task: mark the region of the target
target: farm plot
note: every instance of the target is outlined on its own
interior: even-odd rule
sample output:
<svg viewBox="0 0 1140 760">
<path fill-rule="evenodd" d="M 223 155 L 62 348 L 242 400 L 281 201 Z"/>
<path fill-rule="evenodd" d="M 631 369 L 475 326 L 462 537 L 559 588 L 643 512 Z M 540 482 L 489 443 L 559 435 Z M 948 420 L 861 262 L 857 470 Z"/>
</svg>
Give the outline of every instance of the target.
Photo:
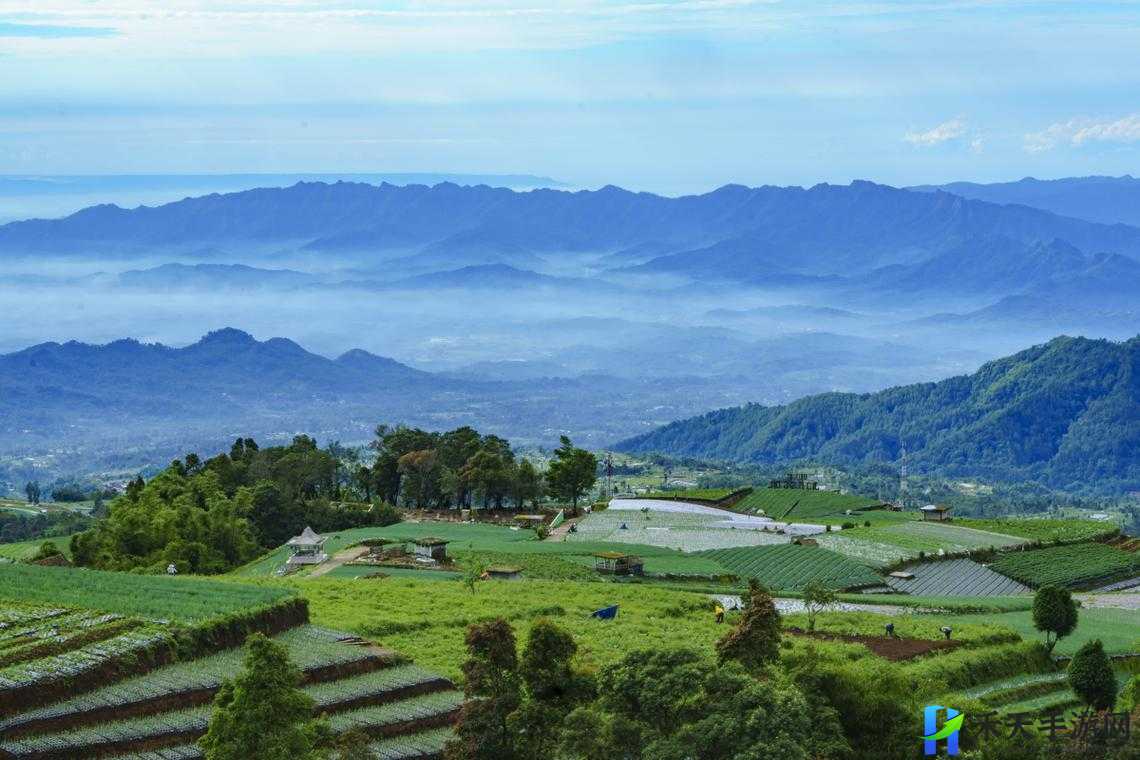
<svg viewBox="0 0 1140 760">
<path fill-rule="evenodd" d="M 288 589 L 242 585 L 193 577 L 148 576 L 83 569 L 15 564 L 0 564 L 0 586 L 4 599 L 19 602 L 91 609 L 137 617 L 185 622 L 198 622 L 235 612 L 268 605 L 292 596 Z"/>
<path fill-rule="evenodd" d="M 1140 556 L 1121 551 L 1099 543 L 1082 543 L 1036 550 L 1010 553 L 992 564 L 992 569 L 1030 586 L 1059 585 L 1073 588 L 1100 585 L 1119 577 L 1125 577 L 1140 571 Z"/>
<path fill-rule="evenodd" d="M 1119 531 L 1117 526 L 1089 520 L 1066 519 L 1025 518 L 985 519 L 964 518 L 955 520 L 955 524 L 962 526 L 1044 542 L 1062 542 L 1067 543 L 1093 540 L 1111 535 Z"/>
<path fill-rule="evenodd" d="M 20 735 L 52 725 L 79 725 L 101 721 L 112 715 L 124 716 L 160 712 L 172 704 L 188 706 L 209 700 L 223 680 L 239 670 L 244 655 L 240 649 L 230 649 L 199 659 L 176 663 L 149 673 L 120 681 L 38 709 L 26 711 L 0 722 L 0 736 Z M 355 646 L 339 641 L 345 634 L 313 626 L 302 626 L 278 635 L 275 640 L 287 647 L 292 660 L 304 673 L 307 681 L 320 682 L 344 673 L 368 671 L 387 666 L 399 659 L 394 655 L 382 655 L 374 649 Z"/>
<path fill-rule="evenodd" d="M 713 558 L 731 572 L 745 578 L 754 578 L 773 589 L 791 591 L 799 590 L 810 581 L 817 580 L 832 588 L 845 589 L 881 585 L 883 579 L 869 568 L 834 552 L 817 547 L 787 544 L 778 546 L 721 549 L 701 553 Z"/>
<path fill-rule="evenodd" d="M 859 527 L 839 532 L 833 532 L 817 537 L 820 545 L 868 563 L 879 566 L 918 557 L 920 552 L 927 554 L 947 553 L 952 554 L 993 547 L 999 548 L 1026 543 L 1026 539 L 954 525 L 913 521 L 876 525 L 870 528 Z"/>
<path fill-rule="evenodd" d="M 790 489 L 772 489 L 764 488 L 755 490 L 732 508 L 737 511 L 752 514 L 762 514 L 774 520 L 819 521 L 823 522 L 842 520 L 847 510 L 855 511 L 872 506 L 877 502 L 869 498 L 830 491 L 814 491 Z"/>
<path fill-rule="evenodd" d="M 719 516 L 675 511 L 655 511 L 646 516 L 636 511 L 620 511 L 612 509 L 590 515 L 579 522 L 577 532 L 567 536 L 568 542 L 585 541 L 640 544 L 692 551 L 738 546 L 755 546 L 788 543 L 792 537 L 777 532 L 775 525 L 771 523 L 736 527 Z"/>
<path fill-rule="evenodd" d="M 914 578 L 906 579 L 887 576 L 886 583 L 894 590 L 904 594 L 934 596 L 1005 596 L 1028 593 L 1030 589 L 1025 585 L 993 571 L 982 565 L 967 559 L 957 559 L 924 563 L 906 568 L 906 572 L 913 574 Z"/>
</svg>

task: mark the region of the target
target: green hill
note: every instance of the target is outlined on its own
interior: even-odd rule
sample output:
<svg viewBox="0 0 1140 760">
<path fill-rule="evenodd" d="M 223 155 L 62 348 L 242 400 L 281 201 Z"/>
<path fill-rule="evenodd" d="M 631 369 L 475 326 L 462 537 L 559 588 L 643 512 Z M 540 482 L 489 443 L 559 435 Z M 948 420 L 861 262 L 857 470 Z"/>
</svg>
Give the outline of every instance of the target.
<svg viewBox="0 0 1140 760">
<path fill-rule="evenodd" d="M 720 410 L 671 424 L 621 443 L 615 448 L 627 452 L 652 452 L 740 462 L 775 463 L 809 460 L 843 466 L 899 462 L 904 439 L 913 470 L 925 473 L 1010 480 L 1036 479 L 1064 489 L 1125 491 L 1140 488 L 1140 337 L 1123 342 L 1063 337 L 986 364 L 975 373 L 938 382 L 898 387 L 871 394 L 832 393 L 810 396 L 779 408 L 754 405 Z"/>
</svg>

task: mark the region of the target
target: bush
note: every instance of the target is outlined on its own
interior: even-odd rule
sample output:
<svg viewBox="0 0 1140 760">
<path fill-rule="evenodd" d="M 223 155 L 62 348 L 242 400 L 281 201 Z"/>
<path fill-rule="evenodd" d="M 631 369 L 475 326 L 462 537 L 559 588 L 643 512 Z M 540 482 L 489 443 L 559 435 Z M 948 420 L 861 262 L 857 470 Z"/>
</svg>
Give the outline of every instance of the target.
<svg viewBox="0 0 1140 760">
<path fill-rule="evenodd" d="M 1068 667 L 1068 680 L 1073 690 L 1083 703 L 1098 711 L 1109 709 L 1114 705 L 1116 697 L 1116 683 L 1112 665 L 1104 651 L 1102 643 L 1098 638 L 1084 644 L 1073 658 Z"/>
<path fill-rule="evenodd" d="M 53 541 L 46 541 L 40 545 L 36 554 L 31 557 L 31 562 L 37 562 L 64 554 Z"/>
</svg>

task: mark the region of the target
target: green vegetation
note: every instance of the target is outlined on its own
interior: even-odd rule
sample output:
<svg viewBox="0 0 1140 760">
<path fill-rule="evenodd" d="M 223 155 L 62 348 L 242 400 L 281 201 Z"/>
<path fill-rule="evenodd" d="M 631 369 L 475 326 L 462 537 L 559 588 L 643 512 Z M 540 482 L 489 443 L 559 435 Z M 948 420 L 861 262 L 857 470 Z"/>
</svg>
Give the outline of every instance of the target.
<svg viewBox="0 0 1140 760">
<path fill-rule="evenodd" d="M 1140 628 L 1140 611 L 1106 607 L 1084 608 L 1079 611 L 1079 624 L 1074 632 L 1056 644 L 1054 655 L 1072 655 L 1086 642 L 1093 639 L 1101 639 L 1108 654 L 1133 654 L 1140 650 L 1137 632 Z M 960 622 L 989 624 L 1010 628 L 1027 640 L 1041 640 L 1041 634 L 1035 627 L 1031 611 L 1018 611 L 1002 613 L 958 613 L 953 617 Z"/>
<path fill-rule="evenodd" d="M 845 519 L 852 519 L 845 512 L 862 510 L 874 505 L 876 501 L 860 496 L 840 493 L 832 491 L 758 488 L 732 507 L 736 511 L 754 514 L 762 513 L 775 520 L 794 522 L 841 522 Z M 869 515 L 879 511 L 877 517 L 890 516 L 899 517 L 898 513 L 892 513 L 880 510 L 868 510 Z M 863 519 L 862 513 L 858 518 Z"/>
<path fill-rule="evenodd" d="M 1099 543 L 1083 543 L 1021 552 L 1012 552 L 1001 557 L 991 565 L 992 569 L 1030 586 L 1057 585 L 1073 588 L 1088 587 L 1140 572 L 1140 555 L 1128 553 Z"/>
<path fill-rule="evenodd" d="M 0 592 L 4 600 L 90 609 L 152 619 L 171 620 L 192 623 L 264 606 L 289 598 L 293 594 L 288 588 L 251 586 L 190 577 L 147 576 L 82 569 L 44 567 L 22 564 L 0 564 Z"/>
<path fill-rule="evenodd" d="M 820 547 L 780 544 L 770 546 L 730 548 L 701 552 L 700 555 L 711 558 L 735 575 L 747 578 L 754 578 L 770 588 L 781 590 L 799 590 L 812 581 L 821 581 L 831 588 L 842 589 L 882 584 L 882 578 L 870 569 L 839 554 Z"/>
<path fill-rule="evenodd" d="M 1034 626 L 1038 630 L 1046 633 L 1046 647 L 1051 653 L 1058 641 L 1072 633 L 1078 622 L 1077 606 L 1068 589 L 1052 586 L 1042 586 L 1035 595 L 1032 613 Z"/>
<path fill-rule="evenodd" d="M 1095 710 L 1105 710 L 1114 706 L 1116 700 L 1117 684 L 1113 669 L 1100 640 L 1095 639 L 1083 645 L 1074 656 L 1069 665 L 1067 673 L 1069 682 L 1074 692 L 1084 704 Z"/>
<path fill-rule="evenodd" d="M 0 557 L 6 558 L 18 561 L 28 561 L 33 559 L 39 552 L 45 542 L 50 542 L 55 545 L 60 552 L 70 560 L 71 556 L 70 545 L 70 534 L 61 537 L 46 539 L 37 539 L 28 541 L 4 544 L 0 544 Z"/>
<path fill-rule="evenodd" d="M 664 499 L 708 501 L 719 502 L 737 493 L 743 489 L 733 488 L 709 488 L 683 489 L 655 491 L 644 494 L 639 494 L 637 498 Z"/>
<path fill-rule="evenodd" d="M 1118 533 L 1117 526 L 1098 521 L 1074 519 L 1051 519 L 1034 517 L 1019 519 L 1015 518 L 993 519 L 956 518 L 954 524 L 980 530 L 1020 537 L 1045 543 L 1068 543 L 1094 540 Z"/>
<path fill-rule="evenodd" d="M 972 597 L 1004 596 L 1029 593 L 1029 588 L 988 568 L 969 559 L 950 559 L 946 560 L 936 560 L 908 566 L 904 570 L 914 578 L 885 577 L 885 581 L 894 590 L 908 594 Z"/>
</svg>

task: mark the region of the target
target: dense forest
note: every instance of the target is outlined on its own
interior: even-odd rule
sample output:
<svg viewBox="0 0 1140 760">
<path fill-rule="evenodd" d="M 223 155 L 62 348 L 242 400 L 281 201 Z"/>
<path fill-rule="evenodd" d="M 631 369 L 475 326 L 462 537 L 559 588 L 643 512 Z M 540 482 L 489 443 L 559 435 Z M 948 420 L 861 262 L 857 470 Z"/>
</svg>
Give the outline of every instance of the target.
<svg viewBox="0 0 1140 760">
<path fill-rule="evenodd" d="M 750 405 L 716 411 L 672 424 L 618 444 L 617 449 L 628 452 L 653 452 L 757 464 L 811 461 L 842 466 L 900 463 L 904 444 L 912 471 L 959 477 L 976 477 L 1002 481 L 1036 481 L 1067 491 L 1117 493 L 1140 489 L 1140 337 L 1122 343 L 1063 337 L 982 366 L 975 374 L 865 394 L 830 393 L 808 397 L 784 406 Z"/>
</svg>

